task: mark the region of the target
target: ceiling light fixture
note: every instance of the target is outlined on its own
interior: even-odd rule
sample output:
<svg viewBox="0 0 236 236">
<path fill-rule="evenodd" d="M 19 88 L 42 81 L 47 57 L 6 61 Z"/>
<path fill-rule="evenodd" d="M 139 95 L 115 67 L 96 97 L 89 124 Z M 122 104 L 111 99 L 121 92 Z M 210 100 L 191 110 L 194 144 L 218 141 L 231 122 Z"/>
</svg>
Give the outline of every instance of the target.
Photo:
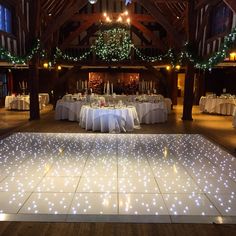
<svg viewBox="0 0 236 236">
<path fill-rule="evenodd" d="M 131 4 L 132 2 L 132 0 L 123 0 L 125 1 L 125 5 Z M 98 0 L 88 0 L 90 4 L 95 4 L 97 1 Z"/>
<path fill-rule="evenodd" d="M 129 12 L 126 10 L 125 12 L 121 13 L 116 17 L 113 15 L 112 14 L 110 15 L 106 12 L 103 13 L 103 17 L 102 22 L 108 23 L 112 23 L 116 22 L 117 23 L 130 24 L 131 22 L 131 18 L 129 16 Z"/>
<path fill-rule="evenodd" d="M 98 0 L 88 0 L 90 4 L 95 4 L 97 1 Z"/>
</svg>

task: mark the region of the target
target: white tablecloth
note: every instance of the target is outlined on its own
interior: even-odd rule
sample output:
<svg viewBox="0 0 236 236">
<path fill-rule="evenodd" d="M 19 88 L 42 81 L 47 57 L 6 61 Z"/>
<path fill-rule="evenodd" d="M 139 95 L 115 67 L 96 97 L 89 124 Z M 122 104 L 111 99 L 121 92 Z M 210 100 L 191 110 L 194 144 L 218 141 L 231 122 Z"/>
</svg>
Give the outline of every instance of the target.
<svg viewBox="0 0 236 236">
<path fill-rule="evenodd" d="M 48 105 L 49 103 L 49 94 L 47 93 L 39 93 L 39 95 L 41 98 L 41 103 L 44 105 Z"/>
<path fill-rule="evenodd" d="M 84 104 L 84 102 L 80 101 L 68 101 L 58 100 L 56 105 L 55 114 L 55 119 L 58 120 L 65 120 L 75 121 L 79 121 L 80 116 L 80 112 L 81 108 Z"/>
<path fill-rule="evenodd" d="M 205 97 L 201 97 L 199 104 L 200 108 L 200 111 L 210 113 L 220 114 L 225 115 L 233 115 L 233 112 L 236 105 L 236 99 L 234 98 L 222 98 L 218 97 L 218 98 Z"/>
<path fill-rule="evenodd" d="M 129 96 L 123 95 L 118 95 L 114 96 L 108 95 L 103 95 L 107 103 L 108 102 L 117 102 L 121 100 L 123 103 L 130 102 L 135 102 L 137 98 L 138 99 L 143 97 L 147 102 L 153 102 L 157 101 L 162 100 L 165 102 L 167 108 L 168 114 L 172 112 L 171 111 L 172 102 L 170 98 L 165 98 L 161 95 L 139 95 L 141 96 L 135 95 L 127 95 Z"/>
<path fill-rule="evenodd" d="M 236 107 L 234 108 L 233 117 L 233 127 L 235 127 L 236 129 Z"/>
<path fill-rule="evenodd" d="M 11 110 L 29 110 L 30 108 L 30 99 L 29 95 L 23 95 L 21 96 L 6 96 L 5 101 L 5 108 Z M 42 109 L 41 97 L 39 95 L 39 108 Z"/>
<path fill-rule="evenodd" d="M 163 101 L 164 102 L 154 103 L 147 102 L 141 103 L 134 103 L 134 106 L 136 107 L 137 113 L 141 124 L 142 123 L 147 124 L 162 123 L 167 121 L 168 111 L 165 102 Z"/>
<path fill-rule="evenodd" d="M 139 128 L 139 121 L 138 116 L 136 110 L 134 106 L 118 108 L 93 108 L 89 106 L 82 106 L 80 116 L 80 126 L 85 129 L 88 130 L 105 132 L 109 132 L 111 133 L 116 132 L 116 133 L 129 131 L 133 131 L 134 128 Z"/>
<path fill-rule="evenodd" d="M 131 95 L 130 96 L 124 95 L 114 95 L 116 96 L 108 95 L 102 95 L 105 99 L 106 102 L 117 102 L 121 100 L 121 101 L 125 103 L 127 101 L 130 99 Z"/>
<path fill-rule="evenodd" d="M 167 109 L 168 115 L 169 113 L 170 115 L 171 111 L 172 102 L 170 98 L 164 98 L 164 101 Z"/>
</svg>

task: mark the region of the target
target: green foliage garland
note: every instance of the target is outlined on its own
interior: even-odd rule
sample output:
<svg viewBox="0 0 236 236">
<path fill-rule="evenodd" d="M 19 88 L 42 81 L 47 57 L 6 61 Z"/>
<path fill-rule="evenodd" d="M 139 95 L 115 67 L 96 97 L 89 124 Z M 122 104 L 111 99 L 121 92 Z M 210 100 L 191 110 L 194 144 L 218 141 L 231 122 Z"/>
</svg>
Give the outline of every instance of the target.
<svg viewBox="0 0 236 236">
<path fill-rule="evenodd" d="M 130 36 L 127 30 L 123 28 L 114 28 L 102 32 L 98 37 L 95 43 L 92 47 L 92 48 L 96 54 L 101 60 L 108 61 L 121 61 L 126 60 L 130 58 L 130 54 L 132 42 L 131 41 Z"/>
<path fill-rule="evenodd" d="M 20 57 L 14 55 L 10 52 L 3 48 L 0 48 L 0 56 L 2 60 L 5 60 L 13 64 L 25 64 L 31 60 L 36 53 L 40 53 L 43 57 L 44 55 L 44 50 L 41 50 L 41 46 L 40 41 L 41 40 L 37 39 L 35 47 L 29 52 L 26 56 Z"/>
<path fill-rule="evenodd" d="M 230 49 L 235 46 L 236 38 L 236 26 L 229 35 L 224 38 L 224 42 L 221 47 L 219 51 L 214 53 L 208 60 L 202 61 L 195 57 L 189 48 L 187 42 L 183 49 L 178 53 L 174 53 L 174 50 L 170 50 L 164 55 L 159 55 L 155 57 L 146 56 L 133 44 L 130 38 L 128 31 L 124 28 L 119 27 L 104 31 L 99 35 L 95 43 L 88 51 L 83 54 L 76 57 L 70 56 L 64 53 L 59 49 L 57 47 L 53 57 L 55 62 L 61 58 L 65 60 L 70 61 L 76 62 L 84 60 L 93 52 L 102 60 L 109 62 L 115 62 L 127 60 L 130 58 L 131 49 L 133 49 L 136 54 L 142 61 L 153 62 L 161 62 L 165 61 L 173 66 L 177 64 L 183 65 L 190 61 L 195 64 L 195 68 L 205 70 L 210 69 L 225 59 Z M 39 53 L 43 58 L 45 55 L 45 51 L 41 49 L 40 39 L 38 39 L 35 46 L 26 56 L 20 57 L 14 55 L 3 48 L 0 48 L 0 56 L 2 60 L 5 60 L 13 64 L 25 64 L 31 60 L 35 54 Z"/>
</svg>

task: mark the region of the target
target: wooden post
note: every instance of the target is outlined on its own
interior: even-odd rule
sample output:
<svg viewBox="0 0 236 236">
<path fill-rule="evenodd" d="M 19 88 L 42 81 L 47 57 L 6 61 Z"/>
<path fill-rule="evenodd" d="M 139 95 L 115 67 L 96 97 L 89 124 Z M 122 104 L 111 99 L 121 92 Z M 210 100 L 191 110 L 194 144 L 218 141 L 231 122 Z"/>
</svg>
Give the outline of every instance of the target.
<svg viewBox="0 0 236 236">
<path fill-rule="evenodd" d="M 60 96 L 59 89 L 58 87 L 60 83 L 59 82 L 59 73 L 57 69 L 56 68 L 53 72 L 53 107 L 55 110 L 57 101 L 58 100 Z"/>
<path fill-rule="evenodd" d="M 30 120 L 36 120 L 40 119 L 39 100 L 39 73 L 38 69 L 39 63 L 38 53 L 35 54 L 29 64 L 30 94 Z M 31 49 L 33 47 L 39 35 L 39 29 L 40 25 L 39 21 L 40 9 L 40 1 L 38 0 L 31 0 L 30 2 L 29 0 L 30 8 L 30 17 L 29 36 L 28 41 Z"/>
<path fill-rule="evenodd" d="M 193 120 L 192 117 L 192 109 L 194 97 L 193 91 L 194 89 L 194 78 L 195 70 L 194 65 L 190 60 L 187 65 L 185 82 L 184 97 L 183 113 L 182 120 Z M 195 34 L 196 26 L 195 28 L 196 23 L 195 10 L 195 1 L 191 0 L 189 0 L 188 3 L 188 41 L 190 46 L 192 47 L 194 46 L 195 38 Z"/>
<path fill-rule="evenodd" d="M 192 117 L 192 109 L 194 97 L 193 91 L 194 85 L 194 65 L 191 63 L 190 63 L 187 65 L 185 83 L 184 94 L 184 98 L 183 115 L 182 120 L 193 120 Z"/>
<path fill-rule="evenodd" d="M 171 97 L 172 103 L 173 105 L 177 105 L 178 88 L 178 73 L 173 69 L 170 74 L 171 76 L 170 80 L 171 79 L 170 83 L 171 81 Z"/>
<path fill-rule="evenodd" d="M 39 101 L 39 97 L 38 93 L 39 89 L 39 76 L 38 65 L 38 61 L 37 57 L 33 59 L 32 60 L 29 66 L 30 87 L 30 120 L 36 120 L 40 119 Z"/>
</svg>

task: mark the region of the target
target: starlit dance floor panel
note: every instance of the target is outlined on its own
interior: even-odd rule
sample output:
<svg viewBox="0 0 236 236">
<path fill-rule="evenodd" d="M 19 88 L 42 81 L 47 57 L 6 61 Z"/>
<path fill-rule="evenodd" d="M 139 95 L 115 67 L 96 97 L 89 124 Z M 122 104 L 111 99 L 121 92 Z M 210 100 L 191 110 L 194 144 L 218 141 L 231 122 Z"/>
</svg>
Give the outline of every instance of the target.
<svg viewBox="0 0 236 236">
<path fill-rule="evenodd" d="M 200 135 L 181 134 L 177 135 L 111 134 L 69 134 L 35 133 L 16 133 L 0 141 L 0 220 L 77 222 L 85 221 L 106 222 L 157 222 L 230 223 L 236 223 L 236 159 L 216 145 Z"/>
</svg>

